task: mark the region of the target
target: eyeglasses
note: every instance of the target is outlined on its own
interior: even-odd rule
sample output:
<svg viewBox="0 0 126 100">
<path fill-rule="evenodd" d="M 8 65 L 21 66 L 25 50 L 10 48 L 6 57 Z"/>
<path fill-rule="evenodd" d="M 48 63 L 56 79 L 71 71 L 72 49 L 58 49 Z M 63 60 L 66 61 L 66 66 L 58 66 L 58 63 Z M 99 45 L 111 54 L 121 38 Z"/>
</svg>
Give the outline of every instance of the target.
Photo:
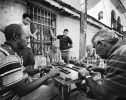
<svg viewBox="0 0 126 100">
<path fill-rule="evenodd" d="M 107 41 L 105 40 L 100 40 L 94 43 L 96 44 L 93 44 L 93 48 L 96 48 L 101 45 L 101 41 Z"/>
</svg>

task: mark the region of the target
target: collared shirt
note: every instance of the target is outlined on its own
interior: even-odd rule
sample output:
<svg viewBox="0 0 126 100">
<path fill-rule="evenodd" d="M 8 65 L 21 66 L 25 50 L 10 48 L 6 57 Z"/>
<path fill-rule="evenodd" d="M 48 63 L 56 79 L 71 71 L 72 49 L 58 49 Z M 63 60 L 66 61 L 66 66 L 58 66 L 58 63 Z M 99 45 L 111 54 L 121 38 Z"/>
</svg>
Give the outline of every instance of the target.
<svg viewBox="0 0 126 100">
<path fill-rule="evenodd" d="M 57 52 L 53 52 L 53 50 L 49 50 L 51 51 L 47 52 L 47 61 L 48 59 L 47 63 L 49 63 L 58 62 L 62 60 L 61 55 L 61 53 L 59 49 Z"/>
</svg>

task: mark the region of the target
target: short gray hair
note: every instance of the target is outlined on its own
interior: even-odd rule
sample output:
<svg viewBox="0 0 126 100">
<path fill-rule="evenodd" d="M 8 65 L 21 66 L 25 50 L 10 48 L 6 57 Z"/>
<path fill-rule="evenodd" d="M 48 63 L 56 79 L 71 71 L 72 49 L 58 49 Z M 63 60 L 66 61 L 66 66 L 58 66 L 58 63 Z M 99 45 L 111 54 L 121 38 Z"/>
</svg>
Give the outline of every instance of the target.
<svg viewBox="0 0 126 100">
<path fill-rule="evenodd" d="M 110 43 L 111 44 L 116 44 L 118 42 L 119 38 L 115 32 L 113 31 L 111 31 L 107 29 L 103 30 L 101 30 L 96 33 L 93 37 L 92 40 L 92 44 L 97 38 L 97 41 L 104 40 Z"/>
<path fill-rule="evenodd" d="M 11 24 L 7 26 L 4 31 L 6 39 L 7 40 L 14 40 L 15 38 L 15 36 L 21 37 L 22 33 L 21 34 L 22 28 L 23 27 L 19 24 Z"/>
</svg>

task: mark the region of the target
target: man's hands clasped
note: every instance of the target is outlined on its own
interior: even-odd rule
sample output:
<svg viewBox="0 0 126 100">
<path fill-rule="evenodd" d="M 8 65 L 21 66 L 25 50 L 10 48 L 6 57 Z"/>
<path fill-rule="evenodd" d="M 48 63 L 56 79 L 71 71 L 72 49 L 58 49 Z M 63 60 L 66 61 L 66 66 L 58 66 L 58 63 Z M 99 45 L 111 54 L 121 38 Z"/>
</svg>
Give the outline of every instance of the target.
<svg viewBox="0 0 126 100">
<path fill-rule="evenodd" d="M 86 69 L 84 68 L 80 70 L 79 69 L 79 74 L 80 72 L 81 76 L 85 78 L 86 76 L 90 76 L 90 72 Z"/>
<path fill-rule="evenodd" d="M 40 68 L 39 67 L 40 70 L 38 71 L 42 72 L 47 73 L 47 75 L 49 78 L 57 76 L 61 73 L 60 72 L 58 68 L 53 68 L 53 66 L 49 65 L 51 66 L 45 66 L 43 67 L 39 66 Z"/>
<path fill-rule="evenodd" d="M 46 73 L 48 73 L 52 67 L 53 66 L 44 66 L 46 67 L 42 67 L 40 71 L 42 72 L 43 71 Z"/>
</svg>

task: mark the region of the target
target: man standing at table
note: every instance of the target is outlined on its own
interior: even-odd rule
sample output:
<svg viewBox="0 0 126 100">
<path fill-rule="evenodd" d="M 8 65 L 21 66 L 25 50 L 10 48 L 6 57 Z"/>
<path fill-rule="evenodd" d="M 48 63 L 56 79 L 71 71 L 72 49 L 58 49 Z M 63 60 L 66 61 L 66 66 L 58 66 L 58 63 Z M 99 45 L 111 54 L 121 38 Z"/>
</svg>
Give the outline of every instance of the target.
<svg viewBox="0 0 126 100">
<path fill-rule="evenodd" d="M 60 41 L 60 48 L 62 56 L 62 60 L 63 59 L 65 63 L 69 63 L 69 60 L 70 48 L 74 47 L 72 45 L 73 43 L 70 37 L 66 35 L 70 32 L 69 31 L 68 29 L 64 29 L 63 34 L 64 35 L 58 35 L 57 37 L 53 36 L 53 33 L 51 29 L 50 31 L 52 32 L 50 32 L 52 37 L 55 38 L 59 39 Z"/>
</svg>

